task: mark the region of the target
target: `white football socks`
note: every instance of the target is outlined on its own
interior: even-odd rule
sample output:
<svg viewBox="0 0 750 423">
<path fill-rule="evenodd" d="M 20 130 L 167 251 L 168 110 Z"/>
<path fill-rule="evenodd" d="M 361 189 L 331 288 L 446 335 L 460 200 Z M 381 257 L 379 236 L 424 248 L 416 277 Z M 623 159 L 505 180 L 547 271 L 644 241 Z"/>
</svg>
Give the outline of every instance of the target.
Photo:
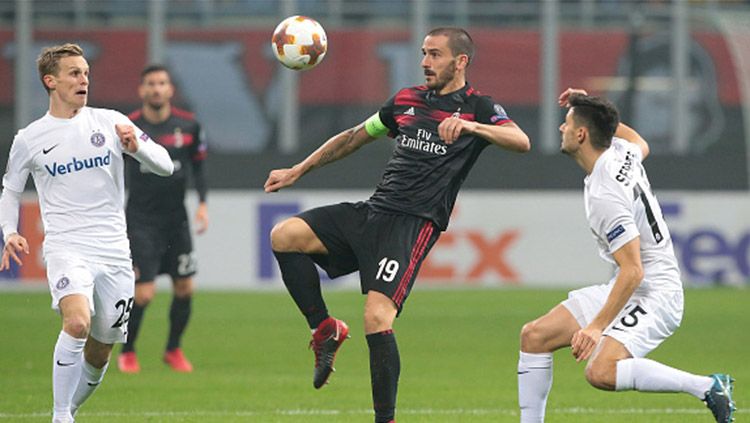
<svg viewBox="0 0 750 423">
<path fill-rule="evenodd" d="M 63 331 L 61 331 L 55 346 L 53 357 L 53 399 L 54 403 L 53 416 L 53 421 L 58 422 L 72 422 L 71 407 L 72 398 L 81 375 L 83 349 L 87 339 L 81 339 L 75 338 Z"/>
<path fill-rule="evenodd" d="M 635 390 L 643 392 L 683 392 L 688 393 L 702 400 L 714 382 L 709 376 L 700 376 L 676 369 L 646 358 L 633 358 L 618 361 L 616 373 L 616 391 Z"/>
<path fill-rule="evenodd" d="M 80 407 L 92 394 L 97 388 L 102 380 L 110 362 L 108 362 L 100 369 L 93 366 L 84 359 L 82 365 L 81 376 L 79 380 L 78 385 L 72 399 L 71 413 L 74 417 Z"/>
<path fill-rule="evenodd" d="M 520 352 L 518 364 L 518 397 L 521 416 L 520 423 L 539 423 L 544 421 L 547 398 L 551 388 L 553 379 L 553 353 L 528 353 Z"/>
</svg>

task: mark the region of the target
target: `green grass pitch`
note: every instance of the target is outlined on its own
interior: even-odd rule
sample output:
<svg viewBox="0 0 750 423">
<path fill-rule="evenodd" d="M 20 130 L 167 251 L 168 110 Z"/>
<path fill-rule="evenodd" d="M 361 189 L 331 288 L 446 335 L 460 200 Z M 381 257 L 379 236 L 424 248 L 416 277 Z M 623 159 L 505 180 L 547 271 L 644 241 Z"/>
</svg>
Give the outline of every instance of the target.
<svg viewBox="0 0 750 423">
<path fill-rule="evenodd" d="M 324 292 L 332 314 L 349 322 L 352 338 L 341 348 L 330 384 L 319 390 L 312 389 L 312 354 L 307 348 L 309 334 L 304 321 L 286 292 L 198 292 L 194 300 L 194 314 L 182 346 L 197 369 L 191 374 L 174 374 L 160 361 L 164 345 L 169 295 L 162 292 L 147 311 L 138 346 L 142 372 L 136 375 L 121 374 L 113 363 L 101 387 L 80 411 L 77 422 L 372 422 L 367 346 L 362 331 L 362 310 L 364 297 L 354 292 Z M 397 416 L 398 422 L 517 422 L 516 369 L 519 330 L 523 323 L 544 312 L 565 297 L 565 291 L 518 289 L 480 290 L 427 290 L 416 287 L 395 327 L 402 363 Z M 683 326 L 650 357 L 693 373 L 729 372 L 737 379 L 735 399 L 739 407 L 738 420 L 743 422 L 750 399 L 750 291 L 741 289 L 687 290 Z M 49 309 L 49 295 L 45 293 L 1 293 L 0 301 L 0 422 L 49 422 L 51 403 L 51 353 L 60 325 L 58 316 Z M 548 422 L 713 422 L 703 404 L 686 394 L 604 393 L 588 386 L 583 377 L 584 364 L 576 364 L 567 348 L 555 354 L 555 381 L 548 404 Z"/>
</svg>

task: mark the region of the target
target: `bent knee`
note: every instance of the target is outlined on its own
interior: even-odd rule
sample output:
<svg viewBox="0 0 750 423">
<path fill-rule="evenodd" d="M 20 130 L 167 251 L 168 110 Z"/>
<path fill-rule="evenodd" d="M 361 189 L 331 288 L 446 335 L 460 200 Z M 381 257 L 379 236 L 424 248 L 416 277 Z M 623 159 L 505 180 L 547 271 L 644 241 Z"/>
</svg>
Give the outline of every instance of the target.
<svg viewBox="0 0 750 423">
<path fill-rule="evenodd" d="M 274 225 L 270 233 L 271 242 L 271 246 L 274 251 L 283 252 L 291 252 L 293 248 L 294 244 L 295 223 L 291 219 L 287 219 Z"/>
<path fill-rule="evenodd" d="M 521 350 L 525 352 L 537 353 L 542 352 L 548 352 L 546 342 L 547 337 L 538 321 L 535 320 L 527 323 L 522 327 L 520 335 L 521 341 Z"/>
<path fill-rule="evenodd" d="M 611 391 L 615 390 L 616 382 L 616 362 L 597 360 L 591 360 L 588 364 L 585 370 L 585 376 L 587 381 L 594 387 L 599 389 Z"/>
<path fill-rule="evenodd" d="M 324 248 L 312 230 L 305 221 L 299 218 L 293 217 L 280 222 L 273 227 L 270 234 L 272 250 L 278 252 L 295 252 L 304 253 L 321 252 Z"/>
<path fill-rule="evenodd" d="M 82 339 L 88 337 L 90 330 L 90 321 L 82 316 L 73 316 L 64 318 L 63 323 L 63 330 L 70 335 L 75 338 Z"/>
</svg>

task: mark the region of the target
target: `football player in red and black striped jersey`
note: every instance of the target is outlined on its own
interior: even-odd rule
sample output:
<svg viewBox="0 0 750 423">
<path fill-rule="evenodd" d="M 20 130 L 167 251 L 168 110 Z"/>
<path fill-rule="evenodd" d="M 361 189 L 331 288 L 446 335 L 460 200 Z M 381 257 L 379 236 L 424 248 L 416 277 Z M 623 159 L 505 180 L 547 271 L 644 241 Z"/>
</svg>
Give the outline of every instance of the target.
<svg viewBox="0 0 750 423">
<path fill-rule="evenodd" d="M 421 264 L 441 233 L 446 228 L 459 189 L 481 152 L 489 145 L 523 153 L 530 149 L 529 137 L 507 116 L 504 108 L 466 83 L 466 72 L 474 53 L 474 44 L 467 32 L 458 28 L 437 28 L 426 35 L 422 48 L 425 85 L 400 90 L 366 121 L 331 138 L 301 162 L 290 168 L 271 171 L 264 188 L 271 193 L 290 186 L 309 171 L 345 157 L 367 144 L 387 134 L 395 143 L 394 152 L 374 193 L 366 202 L 343 203 L 312 209 L 278 223 L 271 232 L 272 247 L 279 263 L 284 282 L 313 332 L 312 348 L 315 354 L 314 387 L 319 388 L 326 383 L 332 370 L 336 352 L 349 334 L 345 323 L 330 316 L 322 297 L 315 262 L 333 278 L 359 270 L 362 292 L 367 296 L 364 313 L 365 333 L 369 349 L 373 403 L 376 422 L 394 422 L 400 361 L 392 325 L 411 289 Z"/>
</svg>

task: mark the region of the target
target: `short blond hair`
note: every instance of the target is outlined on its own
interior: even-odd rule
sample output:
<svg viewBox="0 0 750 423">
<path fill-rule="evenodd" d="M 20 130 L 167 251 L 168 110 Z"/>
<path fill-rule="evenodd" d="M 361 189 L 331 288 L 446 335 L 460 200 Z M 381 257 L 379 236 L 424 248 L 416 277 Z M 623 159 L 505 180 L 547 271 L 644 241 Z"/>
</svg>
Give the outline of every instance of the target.
<svg viewBox="0 0 750 423">
<path fill-rule="evenodd" d="M 57 75 L 60 69 L 59 64 L 60 59 L 64 57 L 75 56 L 84 56 L 83 50 L 78 44 L 70 43 L 66 43 L 66 44 L 51 46 L 43 48 L 36 61 L 40 79 L 47 93 L 51 92 L 44 82 L 44 76 L 49 75 Z"/>
</svg>

